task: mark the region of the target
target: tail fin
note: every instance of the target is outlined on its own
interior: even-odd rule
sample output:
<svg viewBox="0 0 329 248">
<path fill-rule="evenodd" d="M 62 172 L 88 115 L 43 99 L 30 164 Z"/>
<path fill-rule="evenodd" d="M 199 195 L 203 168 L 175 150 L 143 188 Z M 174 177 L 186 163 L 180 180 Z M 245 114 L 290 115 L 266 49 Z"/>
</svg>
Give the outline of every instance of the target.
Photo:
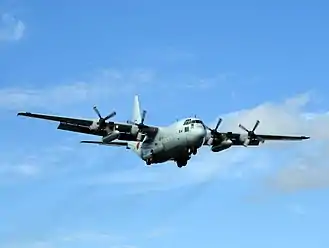
<svg viewBox="0 0 329 248">
<path fill-rule="evenodd" d="M 132 118 L 132 122 L 139 123 L 140 123 L 142 119 L 141 116 L 140 106 L 139 99 L 138 95 L 135 95 L 134 100 L 133 109 Z"/>
</svg>

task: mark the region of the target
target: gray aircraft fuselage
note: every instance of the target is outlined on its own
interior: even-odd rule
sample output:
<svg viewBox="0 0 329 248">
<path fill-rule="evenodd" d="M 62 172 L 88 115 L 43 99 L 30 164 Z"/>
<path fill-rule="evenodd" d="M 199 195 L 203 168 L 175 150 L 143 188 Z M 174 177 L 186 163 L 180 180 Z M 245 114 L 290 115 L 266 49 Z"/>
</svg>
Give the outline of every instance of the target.
<svg viewBox="0 0 329 248">
<path fill-rule="evenodd" d="M 196 154 L 197 149 L 201 147 L 205 142 L 207 132 L 201 120 L 196 118 L 187 118 L 176 122 L 166 127 L 159 127 L 158 131 L 155 137 L 149 142 L 146 140 L 139 142 L 130 142 L 128 147 L 134 150 L 139 156 L 142 159 L 149 164 L 157 163 L 161 163 L 172 160 L 185 164 L 184 162 L 190 159 L 191 153 Z M 190 120 L 187 123 L 186 120 Z"/>
</svg>

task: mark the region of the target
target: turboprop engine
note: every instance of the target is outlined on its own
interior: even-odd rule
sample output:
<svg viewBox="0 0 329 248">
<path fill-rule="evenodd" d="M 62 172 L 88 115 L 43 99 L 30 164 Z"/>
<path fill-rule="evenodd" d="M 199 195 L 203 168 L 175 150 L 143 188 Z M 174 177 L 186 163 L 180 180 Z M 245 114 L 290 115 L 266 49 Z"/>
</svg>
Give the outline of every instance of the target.
<svg viewBox="0 0 329 248">
<path fill-rule="evenodd" d="M 266 141 L 260 137 L 256 134 L 255 133 L 256 128 L 257 128 L 261 121 L 257 120 L 252 130 L 249 130 L 242 125 L 240 123 L 239 126 L 240 128 L 247 132 L 247 134 L 241 134 L 239 138 L 243 145 L 243 146 L 247 147 L 250 143 L 251 141 L 255 141 L 263 143 Z"/>
<path fill-rule="evenodd" d="M 211 148 L 211 149 L 213 152 L 217 152 L 227 149 L 231 147 L 233 143 L 231 140 L 225 140 L 220 143 L 216 145 L 213 145 Z"/>
<path fill-rule="evenodd" d="M 120 134 L 121 133 L 117 130 L 115 130 L 113 131 L 106 136 L 102 138 L 103 143 L 109 143 L 114 140 L 118 138 Z"/>
<path fill-rule="evenodd" d="M 131 134 L 136 137 L 136 140 L 141 141 L 143 138 L 143 134 L 140 130 L 140 128 L 136 125 L 135 124 L 131 126 Z"/>
<path fill-rule="evenodd" d="M 91 130 L 100 130 L 106 127 L 107 125 L 106 121 L 111 118 L 115 116 L 116 114 L 116 112 L 114 111 L 105 117 L 103 118 L 100 113 L 96 106 L 93 107 L 93 108 L 97 115 L 98 115 L 99 119 L 94 121 L 93 122 L 91 126 L 88 128 Z"/>
<path fill-rule="evenodd" d="M 227 149 L 231 147 L 233 143 L 232 140 L 228 139 L 225 135 L 220 133 L 217 131 L 222 121 L 222 120 L 220 117 L 214 129 L 212 129 L 206 126 L 207 129 L 210 130 L 210 138 L 206 141 L 207 145 L 210 145 L 213 152 L 218 152 Z"/>
<path fill-rule="evenodd" d="M 140 141 L 143 139 L 143 128 L 145 128 L 144 122 L 146 114 L 147 113 L 146 110 L 143 110 L 141 118 L 141 122 L 140 123 L 136 123 L 131 121 L 127 121 L 127 123 L 132 124 L 131 129 L 131 134 L 136 137 L 137 140 Z"/>
</svg>

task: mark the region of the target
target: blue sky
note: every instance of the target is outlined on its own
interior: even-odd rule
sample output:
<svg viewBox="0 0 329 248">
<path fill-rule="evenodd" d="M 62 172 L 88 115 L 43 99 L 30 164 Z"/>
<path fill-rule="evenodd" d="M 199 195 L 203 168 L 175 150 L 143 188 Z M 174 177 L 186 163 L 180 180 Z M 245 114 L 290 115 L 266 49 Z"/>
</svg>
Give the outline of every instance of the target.
<svg viewBox="0 0 329 248">
<path fill-rule="evenodd" d="M 296 1 L 191 1 L 51 1 L 0 1 L 0 118 L 2 122 L 0 169 L 0 246 L 5 248 L 94 247 L 138 248 L 157 247 L 291 247 L 328 247 L 329 240 L 327 236 L 329 171 L 327 163 L 329 143 L 326 128 L 329 124 L 328 105 L 328 79 L 329 36 L 327 29 L 329 22 L 326 2 Z M 262 121 L 258 132 L 311 135 L 311 140 L 298 143 L 275 143 L 256 148 L 235 148 L 215 154 L 205 147 L 181 170 L 172 163 L 167 163 L 148 168 L 133 154 L 124 149 L 80 145 L 79 140 L 98 138 L 56 130 L 56 123 L 15 117 L 18 111 L 26 111 L 95 118 L 92 107 L 95 103 L 104 115 L 113 110 L 117 111 L 116 121 L 131 119 L 133 95 L 139 93 L 142 107 L 149 111 L 145 122 L 155 125 L 167 125 L 179 118 L 195 114 L 212 126 L 220 115 L 224 119 L 222 130 L 239 131 L 238 122 L 251 127 L 258 118 Z"/>
</svg>

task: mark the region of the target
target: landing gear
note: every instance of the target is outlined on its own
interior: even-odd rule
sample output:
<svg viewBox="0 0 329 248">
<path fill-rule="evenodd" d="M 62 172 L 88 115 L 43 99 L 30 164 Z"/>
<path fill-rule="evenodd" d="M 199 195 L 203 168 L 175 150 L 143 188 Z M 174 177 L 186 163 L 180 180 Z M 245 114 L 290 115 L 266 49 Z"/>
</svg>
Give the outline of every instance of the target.
<svg viewBox="0 0 329 248">
<path fill-rule="evenodd" d="M 176 161 L 177 166 L 180 168 L 187 165 L 187 160 L 178 160 L 180 161 Z"/>
<path fill-rule="evenodd" d="M 196 155 L 197 153 L 197 148 L 193 147 L 188 149 L 188 154 L 191 155 L 191 154 Z"/>
<path fill-rule="evenodd" d="M 147 166 L 148 165 L 151 165 L 152 163 L 152 158 L 148 158 L 146 161 Z"/>
</svg>

